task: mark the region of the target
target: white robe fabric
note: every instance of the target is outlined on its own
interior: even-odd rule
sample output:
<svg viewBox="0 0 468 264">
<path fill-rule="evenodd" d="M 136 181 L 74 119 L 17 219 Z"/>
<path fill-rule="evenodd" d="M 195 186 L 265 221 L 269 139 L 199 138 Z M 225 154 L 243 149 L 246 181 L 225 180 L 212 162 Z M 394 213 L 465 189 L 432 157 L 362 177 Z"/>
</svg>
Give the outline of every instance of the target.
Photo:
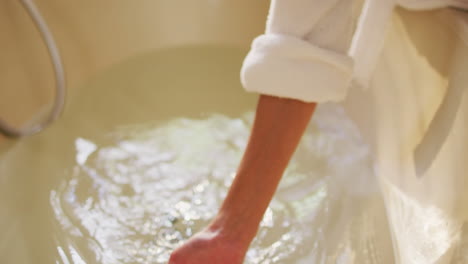
<svg viewBox="0 0 468 264">
<path fill-rule="evenodd" d="M 362 9 L 363 0 L 272 0 L 266 33 L 255 40 L 242 68 L 241 77 L 245 90 L 310 102 L 340 102 L 355 121 L 373 151 L 376 175 L 379 181 L 393 240 L 395 262 L 399 264 L 445 264 L 468 263 L 467 235 L 468 205 L 468 165 L 466 157 L 468 150 L 468 56 L 468 12 L 452 8 L 468 9 L 468 0 L 366 0 Z"/>
<path fill-rule="evenodd" d="M 305 101 L 321 102 L 326 101 L 340 101 L 345 98 L 353 71 L 353 61 L 347 54 L 353 31 L 352 22 L 354 17 L 351 11 L 355 3 L 348 0 L 329 0 L 325 1 L 303 0 L 272 0 L 267 26 L 266 33 L 254 40 L 251 51 L 245 60 L 241 75 L 245 90 L 284 97 L 295 98 Z M 315 83 L 320 85 L 310 85 Z"/>
<path fill-rule="evenodd" d="M 265 34 L 260 36 L 254 40 L 251 51 L 246 58 L 241 73 L 241 79 L 246 90 L 250 91 L 313 102 L 342 101 L 346 96 L 352 78 L 356 79 L 362 86 L 367 86 L 382 47 L 390 17 L 396 5 L 417 10 L 424 10 L 440 8 L 451 6 L 461 8 L 468 9 L 468 0 L 367 0 L 364 8 L 359 27 L 354 35 L 353 45 L 350 47 L 356 23 L 358 19 L 356 11 L 362 0 L 272 0 Z M 360 64 L 354 69 L 353 62 Z M 309 85 L 313 83 L 320 85 Z"/>
</svg>

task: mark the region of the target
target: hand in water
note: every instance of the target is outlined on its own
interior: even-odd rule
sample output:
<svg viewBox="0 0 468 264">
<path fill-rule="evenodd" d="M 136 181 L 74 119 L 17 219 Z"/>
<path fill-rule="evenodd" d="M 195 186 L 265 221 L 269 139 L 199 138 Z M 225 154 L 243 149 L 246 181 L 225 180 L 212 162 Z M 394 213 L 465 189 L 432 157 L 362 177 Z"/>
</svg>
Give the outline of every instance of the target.
<svg viewBox="0 0 468 264">
<path fill-rule="evenodd" d="M 205 230 L 197 234 L 180 247 L 173 252 L 170 259 L 169 264 L 242 264 L 248 246 L 241 246 L 240 244 L 233 241 L 229 241 L 213 232 Z"/>
<path fill-rule="evenodd" d="M 315 108 L 315 103 L 307 103 L 295 100 L 262 95 L 259 100 L 254 124 L 248 144 L 235 178 L 226 198 L 223 203 L 217 216 L 209 227 L 189 240 L 172 254 L 169 264 L 242 264 L 244 258 L 249 245 L 258 231 L 258 227 L 271 200 L 287 165 L 310 119 Z"/>
</svg>

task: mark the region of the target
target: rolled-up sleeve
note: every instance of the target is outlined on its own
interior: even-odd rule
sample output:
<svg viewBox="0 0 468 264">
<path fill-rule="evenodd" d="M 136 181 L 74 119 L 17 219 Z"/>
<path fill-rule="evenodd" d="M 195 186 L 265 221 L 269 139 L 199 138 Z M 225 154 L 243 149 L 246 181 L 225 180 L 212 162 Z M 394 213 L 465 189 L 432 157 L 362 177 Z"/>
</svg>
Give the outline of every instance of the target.
<svg viewBox="0 0 468 264">
<path fill-rule="evenodd" d="M 244 88 L 248 91 L 264 94 L 295 99 L 308 102 L 342 101 L 346 96 L 352 76 L 353 60 L 346 54 L 352 38 L 355 20 L 354 13 L 354 0 L 273 0 L 270 9 L 266 32 L 254 40 L 251 49 L 244 62 L 241 73 L 241 78 Z"/>
</svg>

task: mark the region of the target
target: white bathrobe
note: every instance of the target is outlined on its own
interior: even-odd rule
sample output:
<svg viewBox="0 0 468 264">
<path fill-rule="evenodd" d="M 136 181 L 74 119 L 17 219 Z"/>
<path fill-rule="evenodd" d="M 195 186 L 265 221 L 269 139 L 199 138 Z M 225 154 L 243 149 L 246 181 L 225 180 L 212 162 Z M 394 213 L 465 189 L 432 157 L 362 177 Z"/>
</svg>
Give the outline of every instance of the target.
<svg viewBox="0 0 468 264">
<path fill-rule="evenodd" d="M 379 180 L 393 241 L 395 261 L 400 264 L 431 264 L 468 263 L 467 246 L 462 247 L 468 238 L 464 226 L 468 218 L 468 141 L 468 74 L 468 12 L 456 9 L 468 9 L 468 0 L 272 0 L 266 32 L 255 40 L 242 68 L 242 81 L 246 90 L 259 93 L 319 103 L 333 101 L 343 104 L 360 129 L 373 151 L 376 175 Z"/>
</svg>

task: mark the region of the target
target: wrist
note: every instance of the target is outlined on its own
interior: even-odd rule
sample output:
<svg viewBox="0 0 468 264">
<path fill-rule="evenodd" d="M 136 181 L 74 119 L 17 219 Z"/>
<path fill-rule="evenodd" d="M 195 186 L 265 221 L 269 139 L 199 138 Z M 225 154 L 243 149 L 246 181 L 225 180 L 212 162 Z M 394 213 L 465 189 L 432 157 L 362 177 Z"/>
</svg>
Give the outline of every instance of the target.
<svg viewBox="0 0 468 264">
<path fill-rule="evenodd" d="M 228 212 L 224 212 L 221 210 L 215 218 L 210 224 L 207 228 L 210 232 L 212 232 L 221 239 L 225 241 L 229 241 L 231 243 L 244 246 L 246 250 L 254 238 L 258 230 L 258 226 L 260 221 L 251 221 L 254 219 L 249 219 L 243 218 L 239 216 L 231 216 Z"/>
</svg>

